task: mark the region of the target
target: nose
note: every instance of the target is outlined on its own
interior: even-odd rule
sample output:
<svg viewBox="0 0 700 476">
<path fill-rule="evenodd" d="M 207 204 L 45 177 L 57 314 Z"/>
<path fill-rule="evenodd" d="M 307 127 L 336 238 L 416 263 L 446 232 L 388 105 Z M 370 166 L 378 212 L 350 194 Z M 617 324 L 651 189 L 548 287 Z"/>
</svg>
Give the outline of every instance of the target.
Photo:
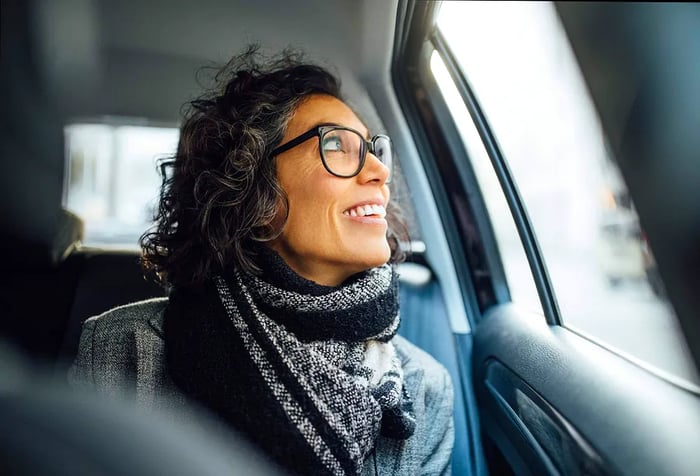
<svg viewBox="0 0 700 476">
<path fill-rule="evenodd" d="M 377 182 L 381 185 L 389 182 L 390 176 L 390 169 L 372 153 L 367 151 L 365 162 L 362 169 L 358 175 L 358 178 L 362 183 Z"/>
</svg>

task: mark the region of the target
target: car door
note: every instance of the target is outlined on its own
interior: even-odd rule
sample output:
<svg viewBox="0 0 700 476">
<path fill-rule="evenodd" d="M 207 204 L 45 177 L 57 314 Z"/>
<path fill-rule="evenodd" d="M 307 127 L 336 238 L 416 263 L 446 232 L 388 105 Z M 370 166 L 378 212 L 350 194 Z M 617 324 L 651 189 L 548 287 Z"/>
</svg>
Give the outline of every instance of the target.
<svg viewBox="0 0 700 476">
<path fill-rule="evenodd" d="M 473 381 L 488 467 L 492 474 L 698 474 L 700 462 L 700 388 L 697 376 L 700 348 L 697 317 L 700 231 L 698 136 L 700 95 L 692 84 L 700 84 L 700 13 L 697 5 L 575 4 L 478 5 L 408 2 L 399 6 L 393 76 L 396 89 L 436 196 L 473 332 L 473 349 L 458 339 L 459 355 L 471 361 L 471 369 L 462 369 L 464 381 Z M 657 296 L 651 276 L 660 276 L 666 290 Z M 528 140 L 540 133 L 542 148 Z M 486 67 L 470 69 L 470 57 Z"/>
</svg>

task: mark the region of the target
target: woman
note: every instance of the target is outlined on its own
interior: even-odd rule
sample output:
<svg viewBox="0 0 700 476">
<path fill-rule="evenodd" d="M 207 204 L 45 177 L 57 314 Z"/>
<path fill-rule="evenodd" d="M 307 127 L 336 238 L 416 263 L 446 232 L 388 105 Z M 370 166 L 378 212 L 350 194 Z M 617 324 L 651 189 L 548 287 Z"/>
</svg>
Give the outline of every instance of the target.
<svg viewBox="0 0 700 476">
<path fill-rule="evenodd" d="M 221 75 L 223 87 L 193 102 L 182 128 L 178 149 L 162 191 L 156 230 L 142 238 L 145 265 L 170 289 L 169 297 L 120 307 L 85 322 L 78 357 L 70 375 L 73 382 L 94 387 L 103 394 L 132 393 L 142 406 L 161 406 L 168 402 L 200 404 L 242 433 L 285 468 L 303 474 L 448 474 L 452 444 L 452 388 L 447 372 L 429 356 L 395 334 L 399 323 L 397 276 L 392 264 L 399 252 L 389 199 L 392 151 L 388 136 L 372 136 L 357 115 L 340 99 L 339 81 L 324 69 L 303 63 L 292 53 L 262 65 L 254 48 L 231 62 Z"/>
</svg>

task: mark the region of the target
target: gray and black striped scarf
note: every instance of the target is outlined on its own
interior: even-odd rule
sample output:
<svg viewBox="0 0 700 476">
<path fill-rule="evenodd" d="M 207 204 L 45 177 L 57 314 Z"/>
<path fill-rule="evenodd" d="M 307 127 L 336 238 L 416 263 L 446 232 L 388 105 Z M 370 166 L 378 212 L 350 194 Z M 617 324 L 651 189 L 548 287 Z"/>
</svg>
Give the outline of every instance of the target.
<svg viewBox="0 0 700 476">
<path fill-rule="evenodd" d="M 411 401 L 404 387 L 401 363 L 391 342 L 399 324 L 397 276 L 391 266 L 385 265 L 360 274 L 338 287 L 319 286 L 298 276 L 275 254 L 270 252 L 262 257 L 264 276 L 258 277 L 236 270 L 215 278 L 207 287 L 173 292 L 166 314 L 166 345 L 169 369 L 174 381 L 187 393 L 225 419 L 289 470 L 307 474 L 359 474 L 379 434 L 396 439 L 406 439 L 413 433 L 415 425 Z"/>
</svg>

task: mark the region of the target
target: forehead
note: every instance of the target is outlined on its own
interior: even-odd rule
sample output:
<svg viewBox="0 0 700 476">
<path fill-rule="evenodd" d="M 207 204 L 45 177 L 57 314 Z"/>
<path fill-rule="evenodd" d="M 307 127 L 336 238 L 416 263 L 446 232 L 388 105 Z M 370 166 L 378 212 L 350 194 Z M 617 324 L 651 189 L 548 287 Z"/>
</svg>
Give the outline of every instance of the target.
<svg viewBox="0 0 700 476">
<path fill-rule="evenodd" d="M 343 102 L 335 97 L 324 95 L 311 95 L 300 103 L 290 121 L 287 128 L 286 136 L 291 137 L 301 134 L 313 127 L 320 124 L 327 123 L 342 125 L 355 129 L 364 135 L 368 135 L 368 129 L 352 110 Z"/>
</svg>

